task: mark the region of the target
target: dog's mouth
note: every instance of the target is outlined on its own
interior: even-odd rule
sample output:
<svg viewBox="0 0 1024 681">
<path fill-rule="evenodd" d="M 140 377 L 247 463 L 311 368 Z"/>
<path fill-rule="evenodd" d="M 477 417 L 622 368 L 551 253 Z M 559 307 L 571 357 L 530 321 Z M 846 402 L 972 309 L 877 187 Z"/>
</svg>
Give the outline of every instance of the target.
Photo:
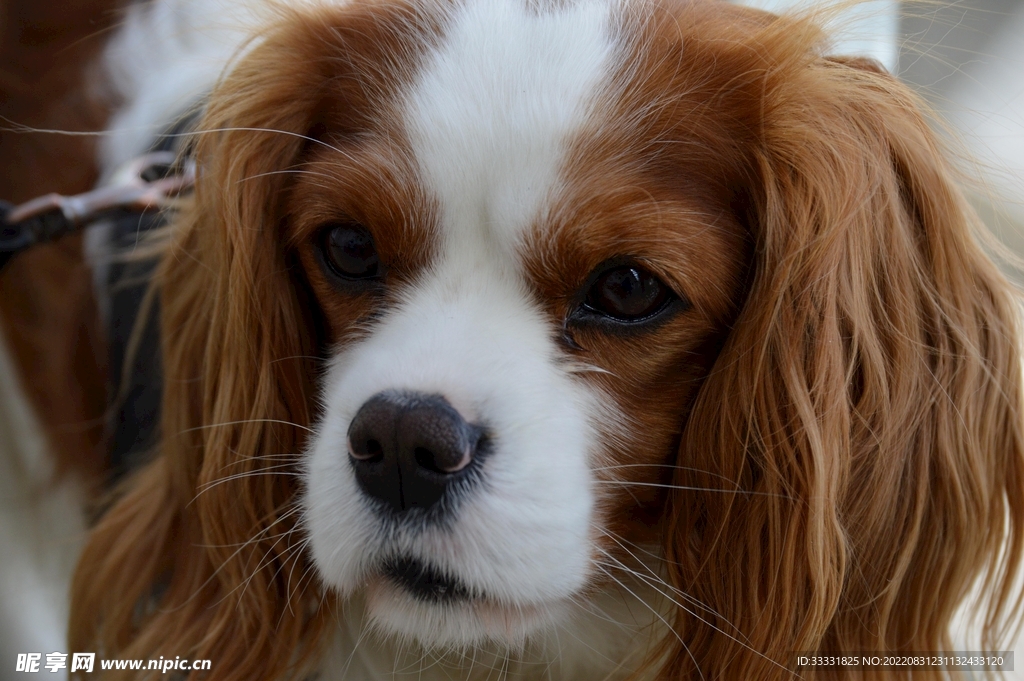
<svg viewBox="0 0 1024 681">
<path fill-rule="evenodd" d="M 431 603 L 445 603 L 471 600 L 474 596 L 470 589 L 457 578 L 433 566 L 414 558 L 406 557 L 388 559 L 382 566 L 382 575 L 419 600 Z"/>
<path fill-rule="evenodd" d="M 565 603 L 504 601 L 439 564 L 407 553 L 397 553 L 383 556 L 362 585 L 366 615 L 380 632 L 415 641 L 429 649 L 446 650 L 489 641 L 514 646 L 520 646 L 531 633 L 571 615 Z"/>
</svg>

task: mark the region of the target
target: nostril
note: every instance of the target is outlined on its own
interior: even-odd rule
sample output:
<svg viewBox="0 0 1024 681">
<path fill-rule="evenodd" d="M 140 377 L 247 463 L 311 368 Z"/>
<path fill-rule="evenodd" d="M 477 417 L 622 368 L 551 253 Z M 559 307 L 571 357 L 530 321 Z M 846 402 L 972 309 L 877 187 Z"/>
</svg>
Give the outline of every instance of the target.
<svg viewBox="0 0 1024 681">
<path fill-rule="evenodd" d="M 437 467 L 434 454 L 428 449 L 424 447 L 416 447 L 414 450 L 414 457 L 417 464 L 422 467 L 439 473 L 443 472 Z"/>
<path fill-rule="evenodd" d="M 378 439 L 369 438 L 364 440 L 360 439 L 354 442 L 349 438 L 349 453 L 354 459 L 362 461 L 369 461 L 382 458 L 384 453 L 384 449 L 382 444 Z"/>
<path fill-rule="evenodd" d="M 451 456 L 439 456 L 429 449 L 423 446 L 414 448 L 413 457 L 417 465 L 422 468 L 443 475 L 448 475 L 456 473 L 468 466 L 472 458 L 472 451 L 470 447 L 464 448 L 459 459 Z"/>
</svg>

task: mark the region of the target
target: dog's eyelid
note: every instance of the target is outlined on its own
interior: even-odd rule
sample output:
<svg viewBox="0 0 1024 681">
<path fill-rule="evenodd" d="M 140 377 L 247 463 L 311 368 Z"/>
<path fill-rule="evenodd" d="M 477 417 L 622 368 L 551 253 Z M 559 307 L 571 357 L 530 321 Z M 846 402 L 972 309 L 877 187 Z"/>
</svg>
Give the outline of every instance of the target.
<svg viewBox="0 0 1024 681">
<path fill-rule="evenodd" d="M 620 255 L 606 259 L 591 270 L 580 289 L 582 291 L 586 291 L 603 275 L 615 269 L 623 267 L 635 267 L 652 275 L 663 285 L 667 287 L 673 294 L 684 300 L 688 299 L 679 280 L 672 268 L 663 266 L 657 261 L 645 256 Z"/>
</svg>

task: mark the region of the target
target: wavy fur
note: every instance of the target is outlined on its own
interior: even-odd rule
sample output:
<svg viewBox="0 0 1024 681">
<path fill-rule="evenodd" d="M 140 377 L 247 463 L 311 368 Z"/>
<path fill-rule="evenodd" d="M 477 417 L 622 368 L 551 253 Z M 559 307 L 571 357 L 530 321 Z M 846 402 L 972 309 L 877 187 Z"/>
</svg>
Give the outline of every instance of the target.
<svg viewBox="0 0 1024 681">
<path fill-rule="evenodd" d="M 984 645 L 993 650 L 1006 639 L 1022 608 L 1014 586 L 1024 552 L 1024 449 L 1017 295 L 976 242 L 977 225 L 916 96 L 869 62 L 822 58 L 819 30 L 808 21 L 704 4 L 667 4 L 658 9 L 688 49 L 678 72 L 707 78 L 722 93 L 715 119 L 744 122 L 740 138 L 724 140 L 709 126 L 706 138 L 740 184 L 730 201 L 752 244 L 744 294 L 730 303 L 738 312 L 684 422 L 671 491 L 659 509 L 669 583 L 703 605 L 699 613 L 680 607 L 659 651 L 637 675 L 667 681 L 702 678 L 789 679 L 794 651 L 949 650 L 953 614 L 979 578 L 985 581 Z M 300 455 L 317 415 L 318 359 L 326 342 L 320 313 L 282 230 L 289 173 L 311 141 L 303 137 L 315 123 L 317 91 L 361 29 L 340 35 L 327 10 L 304 10 L 282 19 L 218 86 L 211 98 L 195 148 L 201 172 L 194 199 L 177 214 L 159 274 L 166 379 L 160 448 L 153 462 L 135 476 L 92 533 L 74 581 L 71 648 L 125 658 L 184 657 L 213 659 L 215 681 L 298 677 L 310 669 L 326 637 L 329 603 L 311 570 L 297 508 Z M 715 494 L 725 478 L 753 494 Z M 871 679 L 908 679 L 910 672 L 877 669 Z M 834 670 L 812 678 L 861 678 L 861 672 Z M 415 10 L 396 8 L 415 24 Z"/>
</svg>

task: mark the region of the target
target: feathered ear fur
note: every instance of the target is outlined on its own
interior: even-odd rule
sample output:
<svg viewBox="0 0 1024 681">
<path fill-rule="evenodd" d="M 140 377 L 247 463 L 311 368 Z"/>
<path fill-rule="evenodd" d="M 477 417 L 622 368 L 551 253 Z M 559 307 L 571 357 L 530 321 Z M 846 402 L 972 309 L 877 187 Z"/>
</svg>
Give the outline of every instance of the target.
<svg viewBox="0 0 1024 681">
<path fill-rule="evenodd" d="M 211 95 L 195 144 L 198 178 L 193 199 L 172 219 L 171 237 L 155 281 L 160 297 L 164 385 L 160 447 L 153 462 L 137 474 L 92 532 L 72 584 L 71 648 L 97 651 L 106 657 L 211 659 L 216 667 L 201 678 L 222 681 L 300 677 L 323 637 L 320 593 L 300 535 L 298 493 L 300 455 L 314 415 L 317 356 L 325 342 L 308 287 L 287 234 L 286 198 L 305 155 L 325 137 L 357 134 L 366 121 L 386 115 L 381 99 L 402 75 L 403 47 L 418 41 L 410 32 L 432 30 L 434 25 L 411 4 L 368 5 L 280 8 L 274 28 L 260 37 Z"/>
<path fill-rule="evenodd" d="M 750 292 L 724 348 L 700 392 L 683 437 L 675 483 L 667 529 L 667 563 L 674 585 L 705 606 L 697 613 L 681 610 L 662 678 L 789 679 L 796 651 L 909 651 L 950 650 L 948 629 L 955 610 L 981 574 L 992 599 L 985 623 L 985 646 L 991 651 L 1021 608 L 1011 588 L 1024 550 L 1024 456 L 1017 295 L 978 246 L 972 234 L 976 219 L 961 195 L 918 101 L 905 87 L 878 69 L 817 56 L 817 29 L 799 20 L 781 19 L 767 24 L 751 38 L 749 73 L 756 75 L 761 112 L 749 193 L 749 220 L 755 252 Z M 721 475 L 735 481 L 742 494 L 702 494 L 691 490 L 721 488 Z M 908 671 L 884 670 L 870 678 L 907 678 Z M 812 678 L 844 678 L 850 671 L 833 669 Z"/>
<path fill-rule="evenodd" d="M 200 171 L 194 198 L 174 219 L 171 239 L 158 274 L 165 378 L 161 444 L 155 460 L 130 483 L 129 490 L 102 518 L 85 549 L 74 581 L 70 647 L 75 650 L 96 650 L 106 657 L 212 659 L 216 667 L 206 678 L 246 680 L 286 676 L 317 640 L 317 597 L 307 593 L 311 574 L 303 562 L 296 499 L 298 457 L 312 414 L 317 339 L 311 336 L 312 320 L 300 317 L 311 307 L 297 300 L 304 287 L 279 234 L 287 171 L 300 154 L 322 82 L 306 27 L 293 22 L 255 47 L 212 96 L 194 149 Z"/>
</svg>

